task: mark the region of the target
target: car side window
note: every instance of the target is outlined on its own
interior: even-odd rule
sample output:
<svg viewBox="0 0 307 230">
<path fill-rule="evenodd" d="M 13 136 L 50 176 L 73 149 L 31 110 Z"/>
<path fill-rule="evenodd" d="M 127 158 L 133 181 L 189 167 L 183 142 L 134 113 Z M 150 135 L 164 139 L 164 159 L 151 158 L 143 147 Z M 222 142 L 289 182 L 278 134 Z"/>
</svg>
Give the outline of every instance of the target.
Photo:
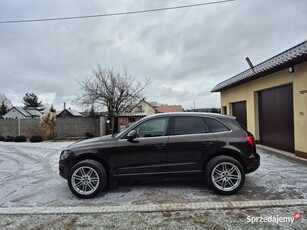
<svg viewBox="0 0 307 230">
<path fill-rule="evenodd" d="M 157 118 L 146 121 L 141 124 L 135 128 L 139 137 L 148 137 L 165 136 L 166 134 L 167 126 L 168 122 L 168 118 L 166 117 L 162 117 L 164 118 Z"/>
<path fill-rule="evenodd" d="M 174 117 L 174 123 L 172 131 L 172 135 L 178 135 L 193 134 L 206 133 L 208 130 L 204 121 L 203 118 L 199 117 Z"/>
<path fill-rule="evenodd" d="M 209 118 L 205 118 L 205 120 L 208 126 L 212 133 L 223 132 L 230 131 L 230 129 L 222 123 L 219 121 L 215 119 Z"/>
</svg>

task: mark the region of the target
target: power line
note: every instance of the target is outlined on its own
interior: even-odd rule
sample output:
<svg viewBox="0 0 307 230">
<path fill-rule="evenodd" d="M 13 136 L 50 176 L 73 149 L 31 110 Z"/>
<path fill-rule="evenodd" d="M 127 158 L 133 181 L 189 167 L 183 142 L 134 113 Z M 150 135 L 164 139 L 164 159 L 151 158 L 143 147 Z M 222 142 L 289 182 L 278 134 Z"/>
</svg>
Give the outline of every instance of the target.
<svg viewBox="0 0 307 230">
<path fill-rule="evenodd" d="M 217 1 L 204 3 L 185 5 L 170 7 L 144 10 L 125 12 L 121 12 L 105 14 L 88 15 L 80 16 L 62 17 L 52 18 L 32 19 L 16 20 L 0 21 L 0 24 L 19 23 L 41 22 L 50 21 L 68 20 L 81 19 L 89 18 L 106 17 L 124 15 L 137 14 L 154 12 L 159 11 L 173 10 L 185 8 L 198 7 L 208 5 L 219 4 L 229 2 L 236 1 L 238 0 L 224 0 L 220 1 Z"/>
</svg>

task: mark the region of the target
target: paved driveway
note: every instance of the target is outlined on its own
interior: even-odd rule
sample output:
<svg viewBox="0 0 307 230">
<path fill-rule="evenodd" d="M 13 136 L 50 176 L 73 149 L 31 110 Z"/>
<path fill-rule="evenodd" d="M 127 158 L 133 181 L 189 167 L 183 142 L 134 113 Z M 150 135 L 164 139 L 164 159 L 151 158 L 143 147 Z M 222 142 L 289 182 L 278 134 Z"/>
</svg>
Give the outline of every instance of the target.
<svg viewBox="0 0 307 230">
<path fill-rule="evenodd" d="M 133 228 L 140 229 L 296 229 L 306 229 L 307 221 L 307 179 L 306 162 L 292 159 L 259 149 L 262 160 L 260 169 L 247 176 L 245 185 L 239 194 L 231 196 L 218 196 L 208 189 L 202 180 L 192 179 L 177 179 L 130 181 L 121 182 L 115 187 L 107 190 L 94 199 L 82 200 L 75 197 L 69 190 L 66 181 L 58 176 L 58 159 L 61 149 L 70 143 L 6 143 L 0 142 L 0 174 L 2 178 L 0 182 L 0 229 L 129 229 Z M 272 220 L 283 220 L 283 218 L 292 218 L 292 222 L 272 222 Z M 261 218 L 270 218 L 271 222 L 260 222 Z M 298 219 L 294 220 L 296 215 L 300 215 Z"/>
<path fill-rule="evenodd" d="M 291 159 L 277 155 L 271 152 L 257 149 L 261 156 L 261 167 L 255 172 L 246 176 L 246 182 L 242 189 L 237 195 L 231 196 L 221 196 L 215 195 L 200 179 L 175 179 L 130 181 L 120 182 L 115 188 L 110 188 L 105 192 L 101 193 L 98 197 L 88 200 L 82 200 L 75 197 L 68 188 L 66 180 L 62 179 L 58 174 L 58 160 L 61 149 L 71 143 L 6 143 L 0 142 L 0 173 L 2 178 L 0 182 L 0 208 L 13 207 L 45 207 L 86 206 L 147 204 L 157 204 L 191 202 L 226 201 L 244 201 L 282 199 L 307 199 L 307 163 Z"/>
</svg>

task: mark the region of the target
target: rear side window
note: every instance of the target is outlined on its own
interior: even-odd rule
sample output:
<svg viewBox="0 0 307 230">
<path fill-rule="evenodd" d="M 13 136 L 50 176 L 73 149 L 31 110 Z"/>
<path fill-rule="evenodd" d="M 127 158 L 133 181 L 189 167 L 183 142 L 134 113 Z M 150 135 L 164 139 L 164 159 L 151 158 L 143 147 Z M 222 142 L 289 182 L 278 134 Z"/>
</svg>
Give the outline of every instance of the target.
<svg viewBox="0 0 307 230">
<path fill-rule="evenodd" d="M 230 129 L 224 125 L 224 124 L 219 121 L 215 119 L 209 118 L 205 118 L 205 120 L 208 126 L 212 133 L 223 132 L 230 131 Z"/>
<path fill-rule="evenodd" d="M 176 135 L 193 134 L 206 133 L 208 130 L 204 121 L 203 118 L 199 117 L 174 117 L 174 123 L 172 131 L 172 135 Z"/>
</svg>

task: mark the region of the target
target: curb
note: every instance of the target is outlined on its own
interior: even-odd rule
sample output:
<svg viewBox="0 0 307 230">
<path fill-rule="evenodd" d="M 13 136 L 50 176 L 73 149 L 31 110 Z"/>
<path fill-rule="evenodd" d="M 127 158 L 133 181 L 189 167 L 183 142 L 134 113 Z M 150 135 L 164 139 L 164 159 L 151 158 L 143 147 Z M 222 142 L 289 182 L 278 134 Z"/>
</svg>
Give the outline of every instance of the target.
<svg viewBox="0 0 307 230">
<path fill-rule="evenodd" d="M 256 208 L 265 208 L 297 206 L 307 206 L 307 199 L 293 199 L 289 200 L 269 200 L 247 201 L 221 202 L 208 202 L 186 203 L 164 204 L 131 205 L 115 206 L 104 206 L 96 207 L 98 206 L 78 207 L 31 207 L 9 208 L 0 208 L 0 215 L 46 215 L 69 214 L 92 214 L 115 213 L 138 212 L 154 212 L 177 211 L 184 211 L 220 209 L 233 209 Z"/>
<path fill-rule="evenodd" d="M 255 146 L 260 149 L 270 151 L 277 154 L 282 155 L 286 157 L 287 157 L 307 163 L 307 159 L 300 157 L 297 156 L 293 153 L 288 152 L 281 150 L 266 146 L 258 144 Z"/>
</svg>

